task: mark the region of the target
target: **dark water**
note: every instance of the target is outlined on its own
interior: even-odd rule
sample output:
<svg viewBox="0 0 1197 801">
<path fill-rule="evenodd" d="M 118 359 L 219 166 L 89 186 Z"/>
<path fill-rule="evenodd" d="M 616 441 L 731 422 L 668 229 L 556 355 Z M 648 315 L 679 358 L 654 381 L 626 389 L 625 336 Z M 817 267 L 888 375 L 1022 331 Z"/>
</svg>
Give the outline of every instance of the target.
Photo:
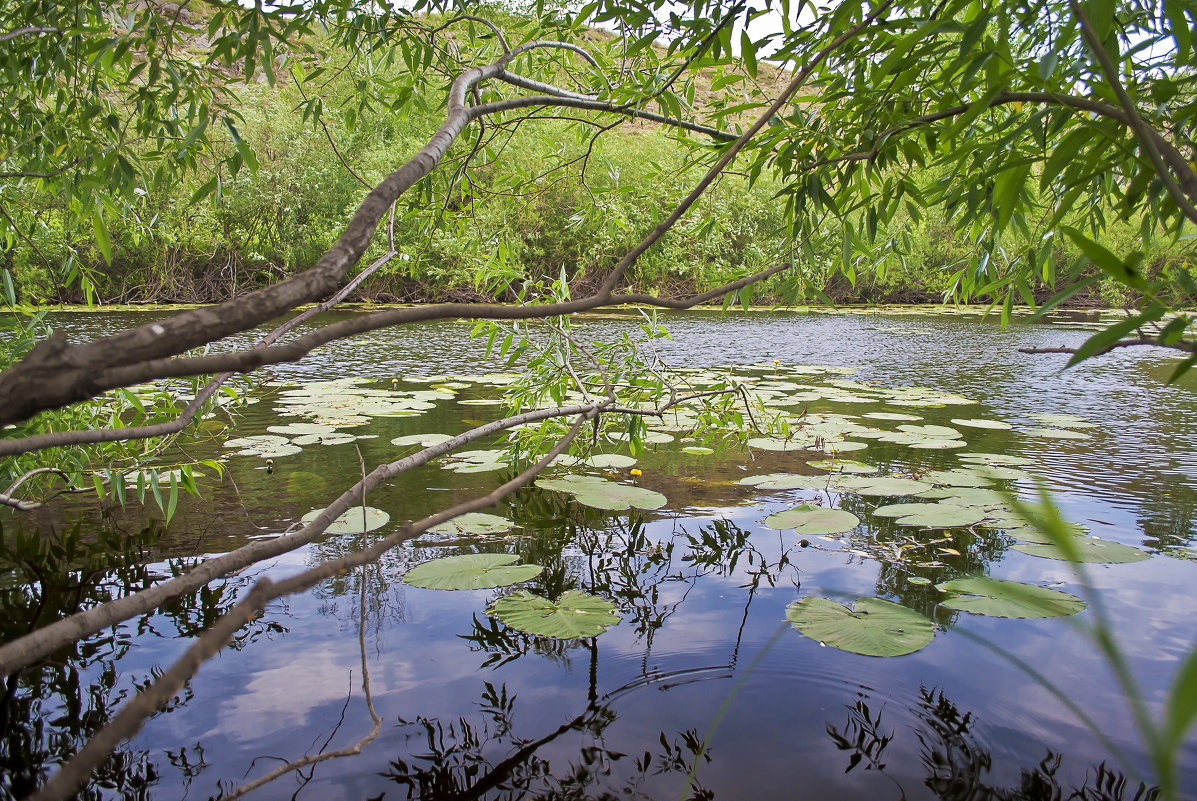
<svg viewBox="0 0 1197 801">
<path fill-rule="evenodd" d="M 1133 798 L 1151 769 L 1122 691 L 1086 633 L 1093 610 L 1069 619 L 1007 620 L 936 609 L 937 591 L 907 582 L 907 571 L 869 555 L 893 530 L 864 527 L 840 546 L 801 548 L 794 533 L 768 530 L 759 521 L 800 494 L 754 492 L 735 483 L 744 475 L 789 469 L 788 455 L 730 450 L 706 457 L 683 457 L 664 445 L 641 458 L 641 485 L 663 492 L 671 502 L 656 513 L 604 513 L 570 504 L 558 493 L 526 489 L 498 510 L 522 525 L 521 538 L 497 545 L 547 569 L 530 587 L 542 595 L 579 587 L 616 601 L 624 622 L 595 639 L 565 642 L 522 636 L 487 618 L 484 608 L 504 591 L 443 592 L 407 587 L 399 578 L 411 564 L 474 547 L 400 548 L 371 569 L 275 604 L 106 766 L 95 797 L 208 798 L 306 753 L 350 746 L 371 729 L 362 687 L 359 634 L 363 636 L 380 733 L 359 755 L 328 761 L 256 791 L 260 798 L 717 798 L 722 799 Z M 1015 431 L 965 431 L 971 449 L 1027 455 L 1065 513 L 1103 538 L 1149 550 L 1152 559 L 1088 570 L 1152 716 L 1159 720 L 1178 661 L 1197 641 L 1197 564 L 1182 557 L 1194 545 L 1197 496 L 1197 403 L 1191 383 L 1164 385 L 1174 358 L 1161 351 L 1129 349 L 1062 371 L 1066 356 L 1020 354 L 1018 347 L 1080 344 L 1088 332 L 1066 321 L 1014 324 L 1003 333 L 993 321 L 955 315 L 730 313 L 696 312 L 665 317 L 672 339 L 658 348 L 672 366 L 781 363 L 856 367 L 853 380 L 928 387 L 977 399 L 980 405 L 914 411 L 933 424 L 957 416 L 1009 420 Z M 189 640 L 259 576 L 285 576 L 352 547 L 354 537 L 335 537 L 259 566 L 106 634 L 9 683 L 1 794 L 72 752 L 130 693 L 182 654 Z M 338 444 L 279 458 L 270 474 L 255 457 L 231 457 L 224 480 L 208 475 L 201 499 L 184 499 L 169 531 L 144 534 L 144 558 L 56 593 L 48 606 L 65 609 L 164 575 L 186 558 L 227 551 L 253 537 L 278 533 L 311 509 L 324 506 L 361 473 L 355 446 Z M 301 363 L 271 368 L 266 378 L 284 383 L 353 376 L 389 385 L 393 377 L 487 373 L 465 323 L 378 332 L 323 349 Z M 878 594 L 932 616 L 940 628 L 930 646 L 908 656 L 880 660 L 822 646 L 784 625 L 786 605 L 809 594 L 846 600 Z M 1082 593 L 1068 565 L 1013 551 L 1008 540 L 958 534 L 934 581 L 974 572 Z M 400 523 L 495 486 L 499 473 L 457 474 L 432 465 L 378 490 L 367 500 Z M 367 468 L 395 457 L 394 435 L 423 431 L 454 432 L 496 415 L 495 408 L 443 401 L 422 417 L 376 420 L 358 445 Z M 24 523 L 26 527 L 121 530 L 127 544 L 157 511 L 137 504 L 103 515 L 74 499 Z M 1049 441 L 1021 435 L 1035 412 L 1078 414 L 1100 424 L 1089 441 Z M 60 316 L 55 322 L 79 339 L 151 319 L 146 313 Z M 6 638 L 49 616 L 7 588 Z M 605 340 L 633 327 L 631 317 L 615 314 L 584 318 L 580 335 Z M 265 386 L 232 435 L 256 434 L 275 421 Z M 1182 797 L 1197 798 L 1197 746 L 1191 738 L 1181 757 Z M 287 484 L 295 470 L 323 476 L 323 491 Z M 955 465 L 952 453 L 922 451 L 917 458 L 928 467 Z M 1016 660 L 1051 680 L 1068 702 L 1013 665 Z M 497 391 L 474 385 L 457 398 L 492 397 Z M 852 456 L 874 462 L 888 452 L 872 446 Z M 1082 724 L 1069 704 L 1080 707 L 1106 741 Z"/>
</svg>

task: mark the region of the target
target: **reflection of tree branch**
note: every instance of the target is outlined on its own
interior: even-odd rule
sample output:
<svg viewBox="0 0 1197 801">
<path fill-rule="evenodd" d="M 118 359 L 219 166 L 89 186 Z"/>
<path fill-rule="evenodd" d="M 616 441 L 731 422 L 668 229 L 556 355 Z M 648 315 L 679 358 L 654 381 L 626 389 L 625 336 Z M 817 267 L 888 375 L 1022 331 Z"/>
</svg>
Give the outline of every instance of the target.
<svg viewBox="0 0 1197 801">
<path fill-rule="evenodd" d="M 538 462 L 486 495 L 464 501 L 402 528 L 397 532 L 360 551 L 329 561 L 277 582 L 264 577 L 258 580 L 245 598 L 196 639 L 183 655 L 155 681 L 127 702 L 106 726 L 92 738 L 31 797 L 29 801 L 62 801 L 77 791 L 84 781 L 120 744 L 140 731 L 146 719 L 172 698 L 207 660 L 219 653 L 240 628 L 261 614 L 271 600 L 305 591 L 334 576 L 354 568 L 372 563 L 388 551 L 434 526 L 458 516 L 490 506 L 531 481 L 568 447 L 584 423 L 598 413 L 594 407 L 583 409 L 565 436 Z M 328 517 L 327 509 L 320 517 Z"/>
<path fill-rule="evenodd" d="M 361 568 L 361 579 L 358 641 L 360 654 L 363 690 L 367 707 L 372 723 L 370 731 L 353 745 L 329 752 L 322 751 L 287 763 L 264 775 L 227 793 L 221 795 L 221 801 L 232 801 L 288 773 L 298 771 L 307 766 L 334 759 L 358 754 L 376 738 L 381 728 L 382 720 L 375 709 L 372 695 L 365 641 L 366 607 L 366 590 L 368 579 L 368 566 L 363 564 Z"/>
<path fill-rule="evenodd" d="M 78 639 L 94 634 L 116 623 L 151 610 L 171 599 L 198 590 L 212 581 L 260 561 L 287 553 L 309 543 L 322 533 L 333 520 L 348 509 L 360 495 L 361 487 L 356 483 L 331 503 L 317 519 L 292 533 L 268 540 L 260 540 L 204 562 L 185 574 L 162 582 L 142 591 L 103 604 L 52 623 L 24 637 L 0 645 L 0 675 L 4 675 L 29 665 Z M 478 426 L 450 439 L 374 469 L 367 477 L 367 489 L 372 489 L 382 482 L 477 440 L 524 423 L 590 412 L 594 406 L 581 405 L 533 411 Z"/>
</svg>

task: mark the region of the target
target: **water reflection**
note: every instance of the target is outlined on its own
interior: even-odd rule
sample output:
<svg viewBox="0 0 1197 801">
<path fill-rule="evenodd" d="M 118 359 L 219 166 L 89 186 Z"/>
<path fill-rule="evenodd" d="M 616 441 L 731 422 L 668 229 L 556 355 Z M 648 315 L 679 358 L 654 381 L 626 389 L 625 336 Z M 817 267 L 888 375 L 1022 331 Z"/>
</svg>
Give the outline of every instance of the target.
<svg viewBox="0 0 1197 801">
<path fill-rule="evenodd" d="M 61 764 L 109 722 L 123 701 L 163 673 L 156 664 L 135 672 L 117 667 L 149 638 L 172 639 L 197 636 L 234 605 L 240 583 L 231 581 L 172 600 L 153 614 L 114 627 L 103 633 L 61 649 L 39 665 L 4 677 L 0 706 L 0 798 L 22 798 L 31 793 L 57 764 Z M 139 531 L 124 530 L 112 516 L 74 518 L 66 532 L 0 528 L 0 641 L 9 641 L 51 621 L 134 592 L 187 568 L 189 560 L 153 561 L 164 531 L 154 523 Z M 161 771 L 149 749 L 125 748 L 106 759 L 79 798 L 147 799 Z M 230 646 L 237 650 L 268 634 L 283 634 L 287 628 L 267 616 L 237 634 Z M 203 769 L 202 745 L 167 752 L 168 760 L 186 772 Z M 163 708 L 161 715 L 186 706 L 194 699 L 189 685 Z"/>
<path fill-rule="evenodd" d="M 1102 762 L 1090 768 L 1081 787 L 1069 786 L 1057 777 L 1065 758 L 1049 749 L 1036 765 L 1019 767 L 1019 779 L 1015 786 L 999 786 L 990 775 L 995 766 L 994 758 L 974 734 L 979 719 L 972 712 L 963 711 L 942 692 L 934 688 L 920 687 L 917 705 L 909 710 L 915 721 L 912 732 L 919 744 L 919 756 L 924 774 L 921 783 L 940 801 L 1153 801 L 1162 797 L 1159 788 L 1131 779 Z M 907 788 L 900 777 L 890 776 L 885 754 L 897 736 L 898 729 L 889 729 L 882 722 L 883 710 L 872 711 L 865 695 L 850 706 L 843 726 L 827 725 L 827 732 L 837 749 L 848 755 L 847 773 L 859 768 L 884 774 L 893 782 L 897 799 L 907 799 Z"/>
<path fill-rule="evenodd" d="M 535 737 L 517 734 L 516 699 L 504 683 L 497 688 L 488 681 L 472 719 L 463 716 L 451 721 L 425 718 L 398 721 L 405 738 L 405 751 L 391 760 L 383 776 L 400 786 L 405 798 L 426 801 L 465 801 L 469 799 L 541 799 L 548 801 L 571 799 L 649 799 L 657 797 L 645 791 L 648 779 L 663 776 L 684 777 L 711 757 L 696 729 L 679 732 L 660 731 L 659 747 L 633 756 L 609 747 L 603 736 L 618 716 L 612 702 L 631 688 L 624 687 L 600 697 L 597 688 L 597 645 L 589 640 L 590 681 L 586 708 L 563 724 Z M 714 799 L 713 793 L 694 780 L 686 799 Z M 561 739 L 571 739 L 574 745 L 555 748 L 552 757 L 543 752 Z M 618 765 L 621 775 L 613 781 Z"/>
</svg>

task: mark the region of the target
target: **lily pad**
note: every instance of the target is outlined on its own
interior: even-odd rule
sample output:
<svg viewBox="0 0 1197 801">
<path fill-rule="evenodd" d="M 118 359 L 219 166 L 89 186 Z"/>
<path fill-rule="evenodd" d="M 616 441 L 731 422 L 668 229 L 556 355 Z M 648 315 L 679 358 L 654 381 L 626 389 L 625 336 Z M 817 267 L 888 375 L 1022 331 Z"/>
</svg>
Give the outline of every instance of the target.
<svg viewBox="0 0 1197 801">
<path fill-rule="evenodd" d="M 835 479 L 827 475 L 809 475 L 777 473 L 754 476 L 750 476 L 740 480 L 739 485 L 754 486 L 769 490 L 808 489 L 812 490 L 835 489 Z"/>
<path fill-rule="evenodd" d="M 410 569 L 403 575 L 403 581 L 409 585 L 429 589 L 452 590 L 472 590 L 506 586 L 532 579 L 543 570 L 543 566 L 528 564 L 515 564 L 519 559 L 518 555 L 485 553 L 444 557 L 425 562 Z"/>
<path fill-rule="evenodd" d="M 1029 416 L 1048 426 L 1075 429 L 1087 429 L 1096 428 L 1097 425 L 1080 416 L 1063 414 L 1039 413 L 1032 413 Z"/>
<path fill-rule="evenodd" d="M 861 495 L 870 496 L 901 496 L 918 494 L 932 489 L 932 483 L 905 478 L 883 476 L 879 477 L 869 476 L 848 476 L 840 479 L 840 485 Z"/>
<path fill-rule="evenodd" d="M 359 437 L 347 433 L 334 431 L 330 433 L 315 433 L 305 434 L 295 437 L 292 441 L 293 445 L 302 446 L 315 444 L 328 445 L 346 444 L 356 441 Z"/>
<path fill-rule="evenodd" d="M 878 472 L 877 467 L 859 461 L 847 460 L 826 459 L 824 460 L 816 460 L 807 462 L 810 466 L 822 470 L 837 472 L 856 474 L 869 474 Z"/>
<path fill-rule="evenodd" d="M 924 419 L 916 415 L 888 412 L 868 412 L 863 415 L 864 417 L 881 420 L 898 421 L 905 421 L 916 422 Z"/>
<path fill-rule="evenodd" d="M 930 440 L 938 440 L 959 439 L 963 435 L 957 430 L 948 426 L 932 425 L 918 425 L 909 424 L 898 426 L 898 430 L 904 432 L 920 436 Z"/>
<path fill-rule="evenodd" d="M 859 524 L 859 519 L 854 515 L 843 510 L 807 504 L 803 504 L 788 510 L 771 515 L 763 521 L 767 527 L 778 530 L 793 529 L 798 533 L 815 536 L 849 531 Z"/>
<path fill-rule="evenodd" d="M 950 421 L 957 425 L 973 428 L 995 430 L 1008 430 L 1014 427 L 1006 422 L 981 418 L 970 418 L 964 419 L 958 418 L 954 418 Z"/>
<path fill-rule="evenodd" d="M 377 508 L 357 506 L 351 508 L 333 521 L 326 529 L 326 533 L 341 534 L 357 534 L 375 530 L 384 526 L 389 522 L 389 514 Z M 301 518 L 301 522 L 306 525 L 315 520 L 324 510 L 318 509 L 310 512 Z"/>
<path fill-rule="evenodd" d="M 630 456 L 619 454 L 595 454 L 583 460 L 584 463 L 592 467 L 599 468 L 623 468 L 632 466 L 637 462 L 636 458 Z"/>
<path fill-rule="evenodd" d="M 1091 436 L 1077 431 L 1061 428 L 1031 428 L 1023 431 L 1025 435 L 1047 439 L 1062 440 L 1086 440 L 1091 439 Z"/>
<path fill-rule="evenodd" d="M 966 447 L 967 443 L 961 439 L 927 439 L 909 443 L 909 447 L 916 449 L 932 449 L 936 450 L 951 449 Z"/>
<path fill-rule="evenodd" d="M 612 482 L 605 482 L 601 485 L 594 485 L 575 491 L 574 498 L 580 504 L 594 508 L 619 511 L 631 508 L 646 510 L 653 510 L 665 505 L 668 499 L 660 493 L 644 488 Z"/>
<path fill-rule="evenodd" d="M 577 502 L 593 508 L 621 511 L 631 507 L 647 510 L 656 509 L 666 504 L 667 500 L 665 496 L 657 492 L 632 485 L 622 484 L 593 476 L 568 476 L 558 479 L 540 479 L 535 484 L 540 488 L 573 493 Z"/>
<path fill-rule="evenodd" d="M 392 445 L 401 446 L 422 445 L 426 447 L 442 443 L 452 438 L 452 435 L 440 433 L 424 433 L 403 436 L 395 438 L 390 441 Z"/>
<path fill-rule="evenodd" d="M 1043 618 L 1069 616 L 1086 608 L 1085 602 L 1073 595 L 1060 591 L 1019 582 L 1000 580 L 987 577 L 967 577 L 943 582 L 935 587 L 950 596 L 941 602 L 941 606 L 980 615 L 1007 618 Z"/>
<path fill-rule="evenodd" d="M 880 507 L 874 511 L 875 515 L 886 517 L 895 517 L 899 526 L 915 526 L 925 528 L 950 528 L 974 525 L 987 517 L 987 513 L 983 508 L 946 503 L 906 503 Z"/>
<path fill-rule="evenodd" d="M 686 446 L 681 449 L 681 452 L 692 455 L 709 455 L 715 453 L 714 449 L 703 446 Z"/>
<path fill-rule="evenodd" d="M 1094 537 L 1082 537 L 1073 541 L 1077 559 L 1081 562 L 1103 564 L 1113 564 L 1128 563 L 1149 559 L 1149 553 L 1134 547 Z M 1069 557 L 1058 546 L 1050 544 L 1016 543 L 1013 549 L 1033 556 L 1067 561 Z"/>
<path fill-rule="evenodd" d="M 936 484 L 957 487 L 983 487 L 993 484 L 989 477 L 981 476 L 977 468 L 972 470 L 960 469 L 953 470 L 933 471 L 927 473 L 923 478 Z"/>
<path fill-rule="evenodd" d="M 491 514 L 474 512 L 464 514 L 429 529 L 430 532 L 448 534 L 468 534 L 491 535 L 509 531 L 515 527 L 514 523 L 507 518 Z"/>
<path fill-rule="evenodd" d="M 959 458 L 963 461 L 983 464 L 1005 466 L 1021 466 L 1033 464 L 1033 459 L 1009 454 L 1003 454 L 979 452 L 966 452 L 959 454 Z"/>
<path fill-rule="evenodd" d="M 801 633 L 826 645 L 842 650 L 863 655 L 885 657 L 905 655 L 919 650 L 932 641 L 934 631 L 931 621 L 911 609 L 874 597 L 857 599 L 850 609 L 830 599 L 819 597 L 806 597 L 792 603 L 786 609 L 786 619 Z"/>
<path fill-rule="evenodd" d="M 587 638 L 597 636 L 621 620 L 613 604 L 601 598 L 576 590 L 568 590 L 555 603 L 526 591 L 522 591 L 497 599 L 486 611 L 508 626 L 530 634 L 563 639 Z"/>
<path fill-rule="evenodd" d="M 801 437 L 789 440 L 771 437 L 757 437 L 748 439 L 746 444 L 750 447 L 762 450 L 784 452 L 806 450 L 812 448 L 813 442 Z"/>
<path fill-rule="evenodd" d="M 313 434 L 329 434 L 334 433 L 335 429 L 330 426 L 312 423 L 300 423 L 296 422 L 284 425 L 268 426 L 266 430 L 276 434 L 291 436 L 295 436 Z"/>
</svg>

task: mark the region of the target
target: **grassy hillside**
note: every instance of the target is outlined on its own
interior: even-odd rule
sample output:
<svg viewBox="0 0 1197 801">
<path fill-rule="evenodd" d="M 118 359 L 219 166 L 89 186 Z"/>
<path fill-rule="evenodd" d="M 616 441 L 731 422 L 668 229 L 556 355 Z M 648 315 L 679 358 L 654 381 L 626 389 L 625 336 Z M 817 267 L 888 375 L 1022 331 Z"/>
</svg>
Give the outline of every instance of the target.
<svg viewBox="0 0 1197 801">
<path fill-rule="evenodd" d="M 112 227 L 113 261 L 106 264 L 92 243 L 75 232 L 59 199 L 29 190 L 25 201 L 37 208 L 39 224 L 30 235 L 37 249 L 20 242 L 0 256 L 25 300 L 82 301 L 88 287 L 101 302 L 214 302 L 304 269 L 332 244 L 370 184 L 415 153 L 442 120 L 443 81 L 420 87 L 398 58 L 392 66 L 352 64 L 308 41 L 333 77 L 313 97 L 284 69 L 273 86 L 261 81 L 242 86 L 231 100 L 241 116 L 240 135 L 255 148 L 258 169 L 223 175 L 216 190 L 197 200 L 203 180 L 146 193 Z M 504 298 L 525 278 L 565 275 L 585 284 L 612 264 L 694 185 L 710 153 L 698 139 L 681 141 L 672 133 L 647 124 L 627 122 L 592 139 L 595 128 L 548 118 L 531 118 L 496 134 L 475 154 L 473 132 L 463 138 L 435 175 L 419 186 L 394 227 L 399 258 L 361 287 L 358 298 L 381 301 Z M 879 248 L 877 259 L 857 255 L 855 282 L 836 272 L 842 261 L 839 232 L 833 219 L 813 239 L 790 241 L 778 185 L 765 173 L 754 181 L 734 172 L 723 177 L 690 215 L 639 263 L 628 279 L 639 289 L 671 294 L 705 288 L 781 261 L 795 262 L 807 295 L 844 302 L 937 300 L 952 289 L 950 269 L 968 254 L 968 243 L 955 240 L 948 222 L 939 218 L 905 219 L 878 234 L 878 242 L 894 239 L 897 249 Z M 695 108 L 716 101 L 719 86 L 768 95 L 786 76 L 765 66 L 754 81 L 716 66 L 701 73 L 694 99 Z M 1148 260 L 1154 270 L 1189 270 L 1184 249 L 1156 245 Z M 57 278 L 54 266 L 70 259 L 86 281 Z M 1134 246 L 1130 223 L 1109 231 L 1115 245 Z M 304 117 L 314 101 L 322 104 L 321 124 Z M 1087 301 L 1119 301 L 1110 291 L 1086 295 Z M 496 18 L 518 40 L 518 19 Z M 1076 256 L 1060 245 L 1055 260 L 1064 265 Z M 459 172 L 468 154 L 473 155 L 468 175 Z M 758 299 L 777 293 L 772 285 L 757 292 Z M 611 38 L 594 31 L 596 43 Z"/>
</svg>

